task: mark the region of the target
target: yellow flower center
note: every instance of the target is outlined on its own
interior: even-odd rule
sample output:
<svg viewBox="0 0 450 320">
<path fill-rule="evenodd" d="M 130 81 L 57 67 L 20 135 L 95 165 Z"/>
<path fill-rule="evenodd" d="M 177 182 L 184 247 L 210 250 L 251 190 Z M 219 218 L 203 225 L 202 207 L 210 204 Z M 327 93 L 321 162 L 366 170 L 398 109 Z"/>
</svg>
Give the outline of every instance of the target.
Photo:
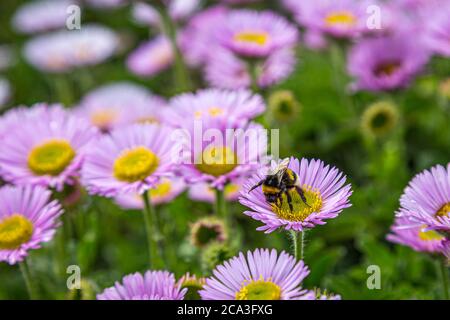
<svg viewBox="0 0 450 320">
<path fill-rule="evenodd" d="M 224 188 L 224 193 L 226 196 L 230 196 L 238 192 L 240 188 L 239 185 L 230 183 L 231 184 L 227 184 Z"/>
<path fill-rule="evenodd" d="M 436 212 L 436 216 L 441 217 L 448 217 L 450 212 L 450 202 L 445 204 Z"/>
<path fill-rule="evenodd" d="M 261 31 L 244 31 L 238 33 L 234 35 L 234 40 L 238 42 L 241 42 L 253 44 L 257 45 L 262 46 L 266 45 L 269 40 L 270 37 L 268 33 Z"/>
<path fill-rule="evenodd" d="M 150 116 L 146 117 L 143 117 L 136 120 L 136 123 L 143 124 L 159 124 L 160 122 L 157 118 Z"/>
<path fill-rule="evenodd" d="M 227 147 L 208 147 L 203 151 L 202 156 L 200 163 L 196 165 L 197 169 L 202 172 L 208 174 L 212 175 L 216 177 L 226 174 L 232 171 L 237 165 L 237 156 L 234 151 Z"/>
<path fill-rule="evenodd" d="M 321 209 L 323 204 L 322 199 L 320 192 L 316 189 L 314 189 L 310 186 L 304 185 L 302 188 L 304 195 L 306 199 L 306 204 L 305 204 L 296 190 L 288 191 L 292 198 L 292 202 L 293 210 L 291 211 L 285 194 L 282 195 L 282 201 L 272 205 L 273 212 L 277 214 L 281 219 L 292 221 L 303 221 L 312 213 L 317 212 Z"/>
<path fill-rule="evenodd" d="M 91 123 L 95 126 L 101 129 L 107 129 L 115 122 L 118 117 L 118 113 L 111 110 L 101 110 L 94 112 L 91 116 Z"/>
<path fill-rule="evenodd" d="M 172 188 L 172 186 L 170 180 L 166 179 L 164 179 L 154 189 L 150 189 L 148 192 L 150 193 L 151 199 L 153 199 L 163 197 L 167 195 L 171 192 Z"/>
<path fill-rule="evenodd" d="M 235 296 L 236 300 L 281 300 L 281 288 L 270 280 L 266 281 L 261 278 L 261 279 L 257 281 L 253 280 L 245 284 Z"/>
<path fill-rule="evenodd" d="M 54 139 L 33 148 L 28 156 L 28 166 L 36 175 L 50 175 L 55 176 L 61 173 L 70 163 L 75 156 L 75 152 L 71 146 L 66 140 L 58 139 Z"/>
<path fill-rule="evenodd" d="M 423 230 L 427 227 L 425 226 L 423 226 L 421 230 L 420 230 L 418 234 L 419 238 L 420 239 L 424 241 L 442 240 L 445 238 L 437 232 L 433 230 L 425 231 Z"/>
<path fill-rule="evenodd" d="M 18 214 L 14 214 L 0 221 L 0 249 L 5 250 L 11 250 L 19 248 L 23 244 L 30 240 L 33 233 L 33 226 L 30 220 L 22 215 Z"/>
<path fill-rule="evenodd" d="M 348 11 L 337 11 L 335 12 L 329 13 L 325 18 L 325 23 L 330 26 L 342 25 L 345 26 L 352 26 L 356 24 L 357 20 L 357 19 L 354 14 Z"/>
<path fill-rule="evenodd" d="M 113 171 L 114 175 L 117 179 L 121 181 L 132 182 L 143 180 L 153 173 L 157 169 L 159 162 L 158 157 L 151 151 L 145 147 L 141 146 L 133 149 L 124 151 L 115 161 L 113 167 Z"/>
</svg>

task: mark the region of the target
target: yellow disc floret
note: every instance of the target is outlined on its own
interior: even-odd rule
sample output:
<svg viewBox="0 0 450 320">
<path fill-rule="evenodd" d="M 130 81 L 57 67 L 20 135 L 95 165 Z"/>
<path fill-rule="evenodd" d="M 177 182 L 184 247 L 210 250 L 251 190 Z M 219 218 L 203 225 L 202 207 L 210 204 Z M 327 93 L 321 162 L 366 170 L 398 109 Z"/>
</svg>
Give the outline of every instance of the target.
<svg viewBox="0 0 450 320">
<path fill-rule="evenodd" d="M 75 152 L 67 140 L 59 139 L 52 139 L 40 145 L 35 146 L 28 155 L 28 166 L 36 175 L 49 175 L 56 176 L 65 170 L 75 156 Z"/>
<path fill-rule="evenodd" d="M 227 147 L 216 147 L 207 147 L 203 152 L 201 158 L 200 163 L 196 165 L 198 170 L 204 173 L 212 175 L 216 177 L 226 174 L 232 171 L 237 165 L 237 156 L 234 151 Z"/>
<path fill-rule="evenodd" d="M 19 248 L 23 244 L 30 240 L 33 233 L 33 225 L 30 220 L 22 215 L 18 214 L 14 214 L 0 221 L 0 250 L 11 250 Z"/>
<path fill-rule="evenodd" d="M 159 183 L 158 183 L 156 187 L 154 189 L 150 189 L 148 192 L 150 193 L 151 199 L 159 198 L 163 197 L 167 195 L 171 192 L 172 188 L 172 185 L 169 179 L 164 179 Z"/>
<path fill-rule="evenodd" d="M 424 241 L 435 241 L 433 240 L 439 241 L 444 239 L 444 236 L 433 230 L 431 230 L 425 231 L 426 226 L 422 226 L 424 227 L 419 231 L 418 236 L 420 237 L 418 238 Z"/>
<path fill-rule="evenodd" d="M 121 181 L 132 182 L 143 180 L 153 173 L 157 168 L 159 163 L 159 159 L 152 151 L 145 147 L 141 146 L 125 151 L 115 160 L 113 167 L 113 171 L 114 175 L 117 179 Z"/>
<path fill-rule="evenodd" d="M 234 36 L 234 40 L 237 42 L 242 42 L 262 46 L 266 45 L 270 38 L 268 33 L 267 32 L 259 31 L 245 31 L 237 33 Z"/>
<path fill-rule="evenodd" d="M 277 284 L 273 283 L 270 279 L 266 281 L 262 279 L 257 280 L 253 280 L 248 282 L 246 281 L 242 287 L 239 292 L 236 293 L 235 298 L 237 300 L 281 300 L 281 288 Z"/>
<path fill-rule="evenodd" d="M 272 208 L 275 213 L 282 219 L 293 221 L 304 221 L 310 214 L 315 212 L 319 212 L 322 207 L 323 203 L 321 194 L 319 190 L 314 189 L 310 186 L 304 185 L 302 188 L 304 195 L 306 199 L 306 205 L 296 190 L 292 190 L 288 191 L 292 198 L 292 202 L 293 210 L 291 211 L 285 194 L 282 195 L 283 199 L 276 204 L 272 204 Z"/>
</svg>

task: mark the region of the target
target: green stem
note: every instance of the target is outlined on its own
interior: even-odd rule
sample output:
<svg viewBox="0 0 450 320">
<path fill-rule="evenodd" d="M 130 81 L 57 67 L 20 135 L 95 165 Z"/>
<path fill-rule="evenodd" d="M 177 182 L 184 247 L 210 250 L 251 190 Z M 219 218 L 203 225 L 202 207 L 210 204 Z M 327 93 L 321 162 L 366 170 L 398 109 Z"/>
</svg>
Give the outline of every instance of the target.
<svg viewBox="0 0 450 320">
<path fill-rule="evenodd" d="M 178 91 L 182 92 L 191 90 L 191 80 L 189 76 L 188 71 L 181 52 L 179 47 L 177 43 L 177 33 L 176 26 L 165 8 L 157 6 L 160 16 L 164 31 L 172 46 L 174 54 L 174 75 Z"/>
<path fill-rule="evenodd" d="M 446 264 L 444 260 L 445 259 L 441 259 L 440 263 L 440 268 L 442 280 L 442 282 L 443 296 L 445 300 L 450 300 L 449 287 L 449 277 Z"/>
<path fill-rule="evenodd" d="M 143 197 L 144 206 L 143 215 L 146 233 L 147 239 L 149 258 L 150 268 L 153 269 L 159 266 L 160 259 L 159 257 L 157 241 L 158 234 L 157 223 L 155 213 L 152 205 L 150 199 L 149 192 L 144 192 Z"/>
<path fill-rule="evenodd" d="M 292 230 L 290 232 L 293 244 L 294 255 L 296 260 L 303 260 L 304 256 L 304 243 L 305 231 L 301 231 L 299 232 Z"/>
<path fill-rule="evenodd" d="M 215 212 L 217 216 L 218 217 L 223 219 L 227 225 L 230 223 L 228 215 L 225 197 L 224 192 L 224 190 L 215 189 Z"/>
<path fill-rule="evenodd" d="M 19 263 L 19 266 L 23 277 L 25 282 L 28 293 L 31 300 L 35 300 L 39 298 L 38 297 L 37 288 L 30 271 L 30 269 L 26 260 L 23 260 L 25 261 Z"/>
<path fill-rule="evenodd" d="M 65 231 L 65 227 L 64 222 L 63 224 L 59 229 L 56 235 L 55 244 L 55 267 L 57 275 L 61 278 L 64 278 L 66 275 L 66 269 L 67 265 L 66 261 L 67 255 L 65 239 L 66 237 Z M 67 214 L 66 212 L 65 215 Z"/>
</svg>

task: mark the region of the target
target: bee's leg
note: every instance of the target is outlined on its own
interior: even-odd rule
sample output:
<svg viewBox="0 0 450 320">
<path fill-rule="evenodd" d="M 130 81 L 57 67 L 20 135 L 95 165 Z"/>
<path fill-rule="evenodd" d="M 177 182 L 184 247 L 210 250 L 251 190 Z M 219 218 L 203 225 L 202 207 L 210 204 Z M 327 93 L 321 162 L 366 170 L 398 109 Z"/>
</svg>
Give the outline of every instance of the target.
<svg viewBox="0 0 450 320">
<path fill-rule="evenodd" d="M 295 186 L 295 188 L 297 192 L 301 198 L 305 205 L 308 205 L 306 206 L 310 207 L 308 203 L 307 202 L 306 198 L 304 194 L 304 192 L 301 187 L 297 186 Z"/>
<path fill-rule="evenodd" d="M 292 198 L 290 194 L 288 189 L 286 189 L 285 191 L 284 189 L 284 194 L 286 194 L 287 200 L 289 206 L 290 212 L 293 212 Z"/>
<path fill-rule="evenodd" d="M 251 188 L 249 189 L 248 193 L 249 193 L 255 189 L 263 184 L 265 180 L 262 180 L 259 182 Z"/>
</svg>

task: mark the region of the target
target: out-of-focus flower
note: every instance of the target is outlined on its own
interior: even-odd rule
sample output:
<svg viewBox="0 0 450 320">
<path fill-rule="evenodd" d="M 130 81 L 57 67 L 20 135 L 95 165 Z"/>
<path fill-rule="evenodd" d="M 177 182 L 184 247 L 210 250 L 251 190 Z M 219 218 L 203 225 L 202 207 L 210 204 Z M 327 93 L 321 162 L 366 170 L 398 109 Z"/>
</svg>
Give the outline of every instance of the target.
<svg viewBox="0 0 450 320">
<path fill-rule="evenodd" d="M 61 28 L 65 26 L 68 15 L 68 9 L 70 6 L 78 4 L 78 0 L 36 0 L 38 1 L 33 1 L 23 4 L 16 12 L 13 17 L 12 22 L 15 29 L 23 33 L 34 33 L 52 30 Z"/>
<path fill-rule="evenodd" d="M 213 272 L 213 276 L 206 279 L 205 288 L 199 292 L 203 300 L 295 300 L 299 299 L 307 292 L 300 287 L 301 283 L 309 273 L 308 268 L 304 265 L 303 261 L 296 261 L 294 257 L 284 252 L 278 254 L 276 250 L 262 249 L 257 249 L 252 252 L 248 251 L 246 257 L 242 252 L 237 256 L 217 267 Z"/>
<path fill-rule="evenodd" d="M 366 25 L 367 17 L 366 11 L 367 7 L 363 1 L 351 0 L 342 0 L 338 1 L 332 0 L 300 1 L 296 4 L 292 1 L 287 0 L 285 5 L 292 11 L 298 23 L 302 26 L 312 30 L 322 32 L 333 37 L 344 38 L 350 38 L 361 35 L 367 29 Z"/>
<path fill-rule="evenodd" d="M 102 62 L 114 54 L 117 49 L 119 44 L 119 40 L 116 34 L 108 28 L 97 25 L 86 25 L 80 30 L 69 30 L 60 31 L 35 37 L 27 42 L 24 49 L 24 55 L 27 61 L 38 69 L 48 72 L 64 72 L 70 70 L 75 67 L 90 65 L 94 65 Z"/>
<path fill-rule="evenodd" d="M 248 90 L 239 90 L 233 91 L 229 90 L 209 89 L 206 89 L 191 93 L 182 94 L 175 97 L 170 101 L 170 108 L 167 114 L 167 121 L 175 127 L 192 128 L 195 120 L 203 121 L 203 126 L 209 128 L 214 127 L 218 129 L 229 129 L 242 127 L 252 119 L 263 113 L 265 109 L 265 105 L 261 96 L 253 93 Z"/>
<path fill-rule="evenodd" d="M 126 0 L 86 0 L 87 4 L 92 7 L 97 8 L 115 8 L 120 7 L 128 3 L 130 1 Z"/>
<path fill-rule="evenodd" d="M 229 10 L 223 6 L 218 5 L 216 6 L 210 7 L 198 13 L 190 19 L 187 25 L 181 31 L 179 37 L 180 46 L 182 49 L 187 62 L 191 65 L 196 66 L 204 65 L 210 58 L 215 58 L 217 50 L 220 50 L 220 45 L 218 42 L 218 32 L 220 32 L 220 26 L 225 22 L 226 16 Z"/>
<path fill-rule="evenodd" d="M 396 126 L 399 120 L 399 113 L 396 105 L 391 102 L 387 101 L 379 101 L 368 106 L 362 115 L 361 124 L 362 131 L 372 137 L 382 137 L 390 133 Z"/>
<path fill-rule="evenodd" d="M 206 118 L 204 122 L 204 128 L 199 128 L 194 124 L 192 128 L 185 130 L 181 133 L 179 138 L 182 142 L 182 154 L 180 159 L 181 165 L 179 169 L 179 174 L 183 176 L 188 183 L 193 184 L 201 182 L 209 183 L 211 187 L 221 190 L 229 183 L 232 183 L 247 175 L 251 172 L 257 170 L 265 160 L 267 147 L 267 136 L 262 126 L 255 123 L 251 123 L 247 126 L 234 130 L 221 129 L 215 125 L 210 126 Z M 198 141 L 201 143 L 196 143 L 195 137 L 199 135 L 202 136 L 209 133 L 207 132 L 216 134 L 222 138 L 211 141 Z"/>
<path fill-rule="evenodd" d="M 157 205 L 167 203 L 173 200 L 185 190 L 186 186 L 183 180 L 179 178 L 161 178 L 154 188 L 148 190 L 150 200 L 153 205 Z M 116 197 L 115 200 L 120 206 L 126 209 L 144 209 L 144 203 L 141 195 L 137 194 L 121 194 Z"/>
<path fill-rule="evenodd" d="M 348 65 L 348 71 L 355 78 L 354 89 L 359 90 L 379 91 L 396 89 L 406 87 L 423 68 L 428 61 L 429 57 L 428 51 L 418 44 L 418 40 L 407 36 L 396 35 L 394 36 L 381 37 L 363 40 L 355 45 L 349 54 Z"/>
<path fill-rule="evenodd" d="M 200 298 L 199 291 L 202 290 L 206 280 L 205 278 L 201 277 L 200 278 L 195 275 L 190 275 L 190 273 L 188 273 L 181 277 L 178 282 L 182 289 L 187 289 L 187 291 L 184 297 L 184 300 L 200 300 Z"/>
<path fill-rule="evenodd" d="M 133 9 L 132 14 L 135 21 L 142 25 L 157 26 L 161 25 L 159 13 L 154 7 L 147 3 L 143 2 L 138 2 L 133 5 Z M 171 18 L 177 21 L 184 20 L 196 11 L 199 6 L 200 0 L 170 0 L 167 4 L 167 9 Z"/>
<path fill-rule="evenodd" d="M 19 187 L 5 186 L 0 189 L 0 261 L 4 261 L 12 265 L 24 260 L 28 254 L 29 250 L 40 248 L 42 243 L 50 241 L 53 237 L 58 224 L 57 219 L 63 212 L 60 204 L 56 201 L 51 201 L 51 192 L 41 187 Z"/>
<path fill-rule="evenodd" d="M 223 243 L 228 239 L 228 236 L 224 222 L 216 218 L 210 218 L 202 218 L 198 220 L 190 226 L 190 235 L 191 243 L 198 248 L 202 248 L 214 242 Z"/>
<path fill-rule="evenodd" d="M 15 123 L 9 123 L 9 130 L 4 135 L 2 141 L 2 153 L 0 153 L 0 175 L 7 181 L 17 185 L 38 185 L 62 190 L 64 184 L 73 184 L 79 173 L 84 157 L 87 146 L 97 134 L 96 130 L 87 122 L 75 116 L 58 105 L 39 104 L 32 107 L 26 117 L 19 117 L 24 113 L 24 109 L 19 109 L 17 114 L 11 118 Z"/>
<path fill-rule="evenodd" d="M 328 292 L 319 288 L 315 288 L 314 290 L 308 290 L 301 298 L 301 300 L 342 300 L 341 296 L 339 295 Z"/>
<path fill-rule="evenodd" d="M 0 110 L 4 108 L 5 104 L 8 102 L 11 96 L 11 88 L 10 84 L 8 80 L 3 78 L 0 78 Z M 0 131 L 2 131 L 1 128 Z"/>
<path fill-rule="evenodd" d="M 106 289 L 101 293 L 97 295 L 97 300 L 183 300 L 185 294 L 188 289 L 181 289 L 181 285 L 176 283 L 174 275 L 166 271 L 147 271 L 144 275 L 137 273 L 125 276 L 122 280 L 122 283 L 116 282 L 114 286 Z"/>
<path fill-rule="evenodd" d="M 268 233 L 280 228 L 288 230 L 301 231 L 312 228 L 317 225 L 325 224 L 324 220 L 336 217 L 344 209 L 351 206 L 349 198 L 352 193 L 350 184 L 345 185 L 346 177 L 337 169 L 324 164 L 321 160 L 312 160 L 291 158 L 289 164 L 288 168 L 294 172 L 297 176 L 298 182 L 302 189 L 306 202 L 303 201 L 296 190 L 288 191 L 292 199 L 293 211 L 290 210 L 286 196 L 282 194 L 283 200 L 272 204 L 266 200 L 261 187 L 249 192 L 252 187 L 256 185 L 266 177 L 267 169 L 262 170 L 250 179 L 241 192 L 240 203 L 251 209 L 243 213 L 257 220 L 261 221 L 264 225 L 256 229 Z M 271 170 L 275 169 L 278 163 L 274 160 L 271 166 Z"/>
<path fill-rule="evenodd" d="M 115 128 L 120 127 L 134 123 L 164 123 L 164 115 L 167 105 L 166 101 L 161 97 L 151 94 L 145 87 L 128 82 L 119 82 L 102 86 L 88 93 L 81 101 L 76 111 L 81 116 L 85 118 L 102 131 L 107 132 Z"/>
<path fill-rule="evenodd" d="M 450 232 L 450 163 L 448 163 L 446 169 L 443 165 L 438 165 L 422 172 L 415 176 L 409 183 L 400 199 L 401 209 L 397 215 L 399 217 L 405 217 L 409 219 L 411 227 L 420 227 L 425 226 L 426 229 L 446 232 Z"/>
<path fill-rule="evenodd" d="M 190 199 L 198 201 L 213 203 L 215 202 L 215 190 L 206 183 L 198 183 L 190 186 L 188 194 Z M 224 192 L 224 196 L 227 201 L 234 201 L 238 199 L 244 178 L 242 178 L 237 181 L 225 185 L 223 192 Z"/>
<path fill-rule="evenodd" d="M 228 51 L 218 49 L 214 59 L 210 59 L 205 68 L 205 77 L 210 84 L 215 87 L 229 89 L 236 89 L 249 88 L 251 85 L 251 78 L 247 63 L 237 57 Z M 283 49 L 275 52 L 262 62 L 257 71 L 258 77 L 257 81 L 259 86 L 263 88 L 279 83 L 288 77 L 294 70 L 296 63 L 296 57 L 293 49 Z"/>
<path fill-rule="evenodd" d="M 292 91 L 286 90 L 277 90 L 270 95 L 268 99 L 268 103 L 269 113 L 271 117 L 280 122 L 295 121 L 300 111 L 300 104 L 295 97 Z"/>
<path fill-rule="evenodd" d="M 7 45 L 0 45 L 0 71 L 2 71 L 8 68 L 14 64 L 15 60 L 13 57 L 13 52 L 11 48 Z"/>
<path fill-rule="evenodd" d="M 82 169 L 82 182 L 91 194 L 97 194 L 109 197 L 115 197 L 122 194 L 142 194 L 147 190 L 155 187 L 162 177 L 170 175 L 172 168 L 172 148 L 175 142 L 170 139 L 172 130 L 164 126 L 149 124 L 137 124 L 116 129 L 108 135 L 103 136 L 92 144 L 86 155 L 86 160 Z"/>
<path fill-rule="evenodd" d="M 291 25 L 286 19 L 270 11 L 261 12 L 248 10 L 239 10 L 228 13 L 226 18 L 218 33 L 220 43 L 235 54 L 247 58 L 264 58 L 281 49 L 292 48 L 297 44 L 298 38 L 298 32 L 295 26 Z"/>
<path fill-rule="evenodd" d="M 166 69 L 172 65 L 174 57 L 172 46 L 169 40 L 165 36 L 160 36 L 141 45 L 131 53 L 127 60 L 127 66 L 135 74 L 146 77 L 150 77 L 155 75 Z"/>
<path fill-rule="evenodd" d="M 411 225 L 411 221 L 404 217 L 396 217 L 394 224 L 391 228 L 392 233 L 387 236 L 387 239 L 392 242 L 411 247 L 413 249 L 420 252 L 425 252 L 436 253 L 442 251 L 442 244 L 445 237 L 433 230 L 426 230 L 426 226 L 408 227 Z"/>
<path fill-rule="evenodd" d="M 328 44 L 327 40 L 323 33 L 319 31 L 315 30 L 307 30 L 304 35 L 304 39 L 303 39 L 305 44 L 309 49 L 316 50 L 320 50 L 326 48 Z"/>
</svg>

